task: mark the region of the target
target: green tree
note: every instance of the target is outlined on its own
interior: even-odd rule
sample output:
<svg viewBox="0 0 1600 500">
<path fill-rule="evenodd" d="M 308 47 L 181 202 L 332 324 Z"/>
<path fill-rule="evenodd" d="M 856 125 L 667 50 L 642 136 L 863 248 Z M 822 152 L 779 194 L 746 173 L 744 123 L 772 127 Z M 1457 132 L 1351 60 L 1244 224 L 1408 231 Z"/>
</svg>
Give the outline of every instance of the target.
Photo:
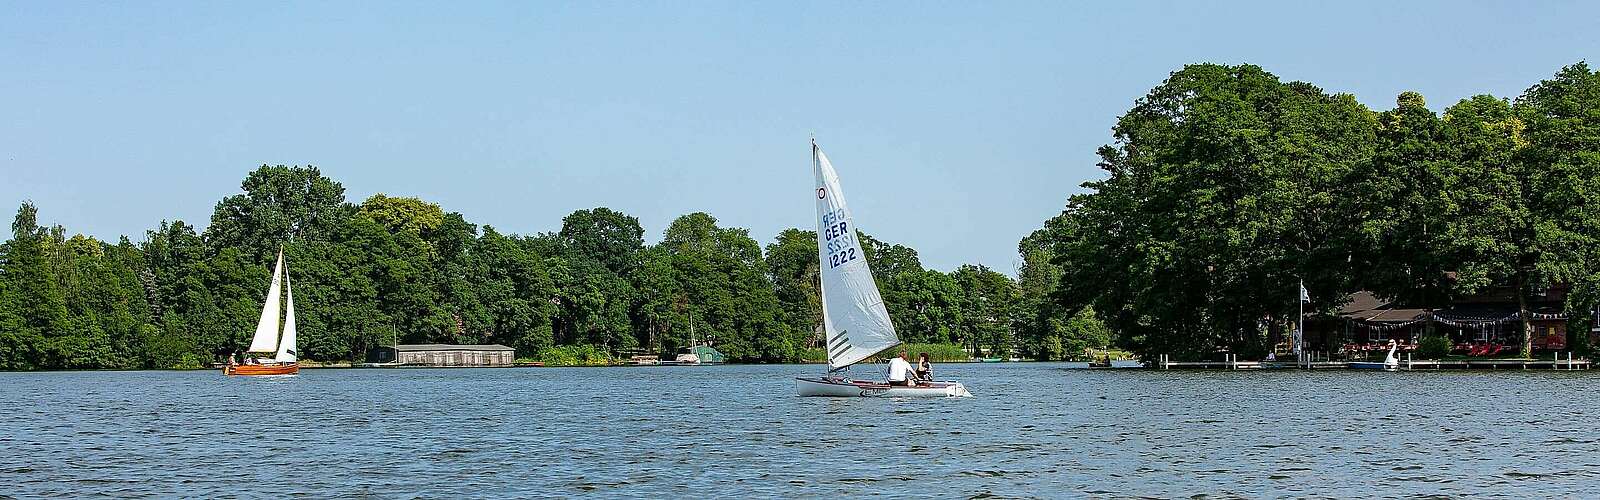
<svg viewBox="0 0 1600 500">
<path fill-rule="evenodd" d="M 901 340 L 912 343 L 947 343 L 972 345 L 964 335 L 964 305 L 967 295 L 960 285 L 951 275 L 934 270 L 916 270 L 899 273 L 879 283 L 880 291 Z"/>
<path fill-rule="evenodd" d="M 689 322 L 693 321 L 695 340 L 714 346 L 732 359 L 775 361 L 796 360 L 809 332 L 796 332 L 783 322 L 783 312 L 769 277 L 769 272 L 758 243 L 749 237 L 746 229 L 719 227 L 715 218 L 706 213 L 693 213 L 678 218 L 665 230 L 660 247 L 668 266 L 653 265 L 652 269 L 664 270 L 670 267 L 671 285 L 644 292 L 653 302 L 671 304 L 663 317 L 657 317 L 660 339 L 666 347 L 688 346 Z"/>
<path fill-rule="evenodd" d="M 51 271 L 49 231 L 37 224 L 37 208 L 30 202 L 23 202 L 19 208 L 12 224 L 13 238 L 5 244 L 0 270 L 0 282 L 4 282 L 0 298 L 0 337 L 0 363 L 7 370 L 24 370 L 50 367 L 43 358 L 50 340 L 59 335 L 67 325 L 68 315 L 66 299 Z"/>
<path fill-rule="evenodd" d="M 1371 157 L 1375 125 L 1373 115 L 1348 95 L 1328 95 L 1310 84 L 1281 82 L 1257 66 L 1188 65 L 1137 102 L 1114 128 L 1115 145 L 1100 148 L 1101 166 L 1109 177 L 1083 185 L 1091 192 L 1072 197 L 1064 216 L 1074 220 L 1057 236 L 1055 262 L 1064 269 L 1055 298 L 1066 311 L 1091 306 L 1127 344 L 1148 355 L 1167 353 L 1179 358 L 1208 356 L 1219 348 L 1254 356 L 1267 347 L 1262 325 L 1279 331 L 1296 309 L 1297 283 L 1303 280 L 1311 290 L 1314 308 L 1329 308 L 1355 286 L 1348 269 L 1357 218 L 1340 207 L 1351 196 L 1350 171 Z"/>
<path fill-rule="evenodd" d="M 214 253 L 225 247 L 239 247 L 245 255 L 258 262 L 269 261 L 281 246 L 292 241 L 320 241 L 329 238 L 354 209 L 345 202 L 343 186 L 326 177 L 314 166 L 296 167 L 263 165 L 249 174 L 240 186 L 245 193 L 226 197 L 215 206 L 210 226 L 206 230 L 205 239 Z"/>
<path fill-rule="evenodd" d="M 1376 148 L 1371 160 L 1360 164 L 1353 176 L 1356 195 L 1349 200 L 1358 217 L 1361 242 L 1352 246 L 1352 271 L 1360 274 L 1357 278 L 1366 289 L 1404 303 L 1430 308 L 1442 307 L 1450 302 L 1453 282 L 1447 278 L 1446 272 L 1456 270 L 1459 265 L 1448 223 L 1460 214 L 1460 207 L 1450 194 L 1459 188 L 1456 164 L 1451 158 L 1443 121 L 1426 107 L 1422 95 L 1406 91 L 1397 97 L 1397 108 L 1377 115 Z"/>
<path fill-rule="evenodd" d="M 1016 342 L 1011 329 L 1013 315 L 1012 308 L 1018 299 L 1016 284 L 1007 276 L 980 265 L 963 265 L 950 275 L 962 290 L 961 336 L 965 345 L 970 346 L 975 356 L 985 353 L 991 356 L 1009 357 Z"/>
<path fill-rule="evenodd" d="M 776 297 L 783 311 L 784 321 L 793 332 L 804 335 L 808 333 L 806 346 L 814 348 L 821 337 L 822 314 L 819 284 L 819 253 L 815 232 L 796 229 L 785 229 L 765 250 L 765 259 Z"/>
<path fill-rule="evenodd" d="M 588 210 L 578 210 L 564 218 L 560 234 L 571 251 L 601 263 L 612 272 L 626 277 L 638 264 L 637 255 L 643 248 L 643 230 L 636 218 L 604 207 L 600 207 Z"/>
<path fill-rule="evenodd" d="M 359 208 L 360 213 L 383 226 L 392 233 L 409 232 L 423 238 L 428 238 L 445 223 L 445 214 L 439 205 L 411 197 L 391 197 L 381 193 L 374 195 L 363 201 Z"/>
<path fill-rule="evenodd" d="M 1062 267 L 1053 262 L 1055 251 L 1052 243 L 1072 221 L 1068 216 L 1058 216 L 1047 221 L 1044 228 L 1036 231 L 1019 242 L 1019 254 L 1023 257 L 1017 280 L 1017 299 L 1012 311 L 1013 330 L 1016 334 L 1019 352 L 1024 356 L 1038 360 L 1082 360 L 1087 349 L 1110 346 L 1112 339 L 1109 329 L 1098 318 L 1091 306 L 1075 311 L 1063 309 L 1052 297 L 1056 292 L 1062 273 Z"/>
<path fill-rule="evenodd" d="M 1600 77 L 1581 62 L 1528 89 L 1514 106 L 1490 96 L 1478 96 L 1461 102 L 1446 111 L 1446 123 L 1465 178 L 1457 196 L 1469 209 L 1454 221 L 1453 232 L 1467 256 L 1459 274 L 1464 289 L 1472 291 L 1508 284 L 1515 292 L 1523 318 L 1521 354 L 1531 356 L 1532 327 L 1529 321 L 1529 293 L 1556 283 L 1581 282 L 1595 270 L 1593 249 L 1600 240 L 1600 221 L 1595 208 L 1600 202 L 1600 160 L 1595 160 L 1600 141 Z"/>
</svg>

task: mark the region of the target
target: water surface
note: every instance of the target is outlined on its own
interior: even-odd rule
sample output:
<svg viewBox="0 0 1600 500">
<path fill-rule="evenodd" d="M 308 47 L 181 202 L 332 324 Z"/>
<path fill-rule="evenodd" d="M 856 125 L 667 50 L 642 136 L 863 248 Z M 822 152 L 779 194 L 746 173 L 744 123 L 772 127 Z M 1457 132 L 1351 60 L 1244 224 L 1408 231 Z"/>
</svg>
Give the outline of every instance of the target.
<svg viewBox="0 0 1600 500">
<path fill-rule="evenodd" d="M 1596 420 L 1593 372 L 1213 372 L 1071 369 L 1064 364 L 1004 363 L 937 365 L 939 377 L 963 380 L 977 397 L 927 400 L 880 398 L 830 399 L 795 397 L 791 376 L 818 371 L 808 366 L 469 369 L 311 370 L 290 378 L 230 378 L 213 371 L 0 373 L 0 496 L 263 497 L 278 493 L 304 497 L 622 496 L 635 497 L 736 496 L 820 497 L 873 494 L 944 497 L 1303 496 L 1593 496 L 1600 488 L 1600 420 Z"/>
</svg>

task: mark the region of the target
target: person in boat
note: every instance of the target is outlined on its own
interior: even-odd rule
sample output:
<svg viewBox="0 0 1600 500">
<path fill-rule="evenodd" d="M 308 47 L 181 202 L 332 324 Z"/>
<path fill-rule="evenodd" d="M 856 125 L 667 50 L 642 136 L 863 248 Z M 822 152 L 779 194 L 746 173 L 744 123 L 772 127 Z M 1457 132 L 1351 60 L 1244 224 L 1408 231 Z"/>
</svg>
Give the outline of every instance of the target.
<svg viewBox="0 0 1600 500">
<path fill-rule="evenodd" d="M 920 385 L 929 385 L 932 381 L 930 357 L 928 353 L 924 352 L 919 354 L 919 361 L 916 366 L 915 373 L 915 378 Z"/>
<path fill-rule="evenodd" d="M 906 358 L 907 352 L 903 350 L 899 352 L 899 356 L 890 360 L 887 381 L 889 386 L 907 386 L 911 385 L 910 379 L 912 368 Z"/>
</svg>

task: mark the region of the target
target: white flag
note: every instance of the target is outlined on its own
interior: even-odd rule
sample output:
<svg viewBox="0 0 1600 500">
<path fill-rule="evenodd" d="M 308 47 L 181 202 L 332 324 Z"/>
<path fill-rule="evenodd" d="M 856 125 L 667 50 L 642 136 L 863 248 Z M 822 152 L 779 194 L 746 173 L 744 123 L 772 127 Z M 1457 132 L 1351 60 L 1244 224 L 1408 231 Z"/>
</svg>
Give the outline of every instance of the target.
<svg viewBox="0 0 1600 500">
<path fill-rule="evenodd" d="M 1302 283 L 1300 286 L 1300 295 L 1299 300 L 1303 303 L 1310 303 L 1309 295 L 1307 290 Z"/>
</svg>

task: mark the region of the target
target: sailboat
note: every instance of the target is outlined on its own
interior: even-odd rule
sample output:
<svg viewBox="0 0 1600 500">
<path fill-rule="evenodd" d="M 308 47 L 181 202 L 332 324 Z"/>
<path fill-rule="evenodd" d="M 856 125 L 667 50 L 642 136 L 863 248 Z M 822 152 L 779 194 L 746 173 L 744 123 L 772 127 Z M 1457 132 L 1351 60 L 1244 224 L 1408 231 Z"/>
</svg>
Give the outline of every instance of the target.
<svg viewBox="0 0 1600 500">
<path fill-rule="evenodd" d="M 841 372 L 850 366 L 901 344 L 859 243 L 854 221 L 849 212 L 834 168 L 813 139 L 812 144 L 812 162 L 816 180 L 815 197 L 819 220 L 817 233 L 820 270 L 820 282 L 828 371 L 825 375 L 795 378 L 799 396 L 869 397 L 876 396 L 946 397 L 971 395 L 961 383 L 937 381 L 907 386 L 891 386 L 885 381 L 860 381 L 844 377 Z"/>
<path fill-rule="evenodd" d="M 292 288 L 283 260 L 283 255 L 280 249 L 274 269 L 273 276 L 257 327 L 250 346 L 247 350 L 248 354 L 272 354 L 271 358 L 258 363 L 246 364 L 230 364 L 223 369 L 226 375 L 292 375 L 298 373 L 297 352 L 297 337 Z M 286 307 L 282 328 L 281 339 L 279 331 L 280 279 Z"/>
<path fill-rule="evenodd" d="M 724 356 L 717 350 L 709 345 L 698 342 L 694 332 L 694 324 L 692 310 L 689 315 L 689 326 L 690 332 L 689 345 L 681 349 L 674 359 L 670 361 L 661 360 L 657 364 L 664 365 L 704 366 L 705 365 L 720 364 L 724 362 Z"/>
</svg>

